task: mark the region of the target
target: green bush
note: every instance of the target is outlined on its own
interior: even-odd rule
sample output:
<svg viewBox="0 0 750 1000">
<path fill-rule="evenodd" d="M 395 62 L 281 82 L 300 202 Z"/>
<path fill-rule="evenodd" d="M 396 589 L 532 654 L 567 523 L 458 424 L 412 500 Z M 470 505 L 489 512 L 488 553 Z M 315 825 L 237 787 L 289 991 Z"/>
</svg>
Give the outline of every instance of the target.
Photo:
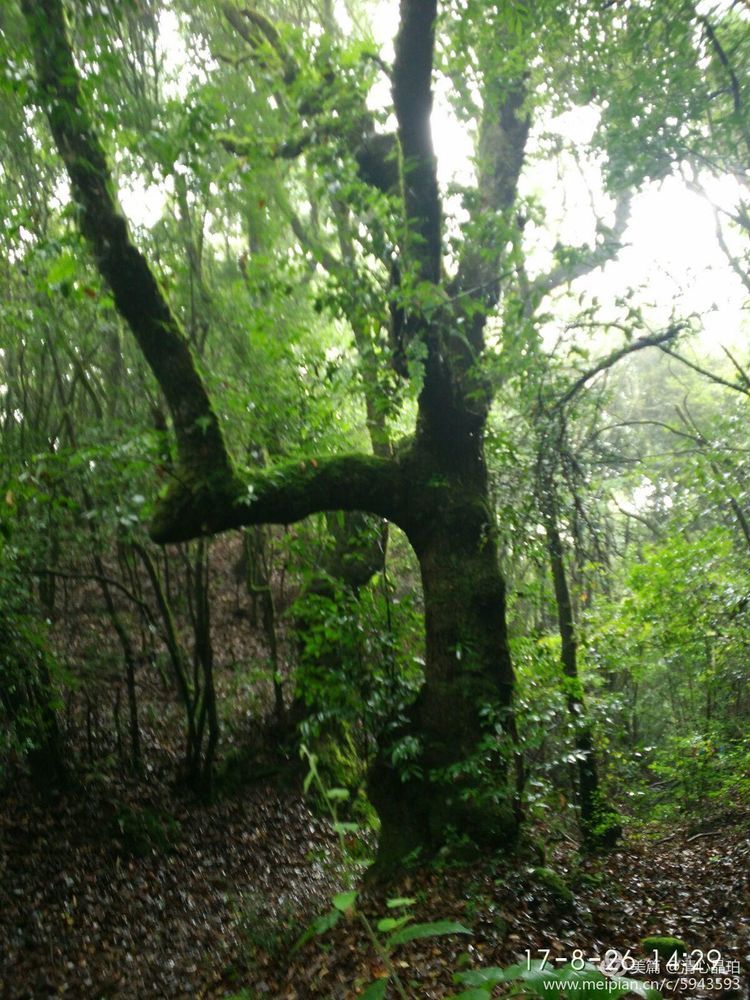
<svg viewBox="0 0 750 1000">
<path fill-rule="evenodd" d="M 719 805 L 727 801 L 740 801 L 750 799 L 750 739 L 724 739 L 719 731 L 708 734 L 695 733 L 685 736 L 671 736 L 663 747 L 656 752 L 650 766 L 652 773 L 665 783 L 678 807 L 684 813 L 705 816 L 706 802 L 710 801 Z"/>
<path fill-rule="evenodd" d="M 0 784 L 7 780 L 14 762 L 24 762 L 37 783 L 47 786 L 59 783 L 64 775 L 64 766 L 56 713 L 59 703 L 57 687 L 61 679 L 61 673 L 49 647 L 47 627 L 36 608 L 28 577 L 23 571 L 23 561 L 19 552 L 10 542 L 8 524 L 0 522 L 0 655 Z"/>
<path fill-rule="evenodd" d="M 307 594 L 296 602 L 294 612 L 303 642 L 297 676 L 297 691 L 308 707 L 302 735 L 305 742 L 312 743 L 320 735 L 343 724 L 356 742 L 356 756 L 366 757 L 372 743 L 414 697 L 422 680 L 422 661 L 414 652 L 420 628 L 418 613 L 410 601 L 401 601 L 397 614 L 390 614 L 379 584 L 362 588 L 356 597 L 338 585 L 333 596 Z"/>
<path fill-rule="evenodd" d="M 243 962 L 248 969 L 254 968 L 263 955 L 277 962 L 284 960 L 288 956 L 304 929 L 304 925 L 297 909 L 289 899 L 283 898 L 270 903 L 267 894 L 249 890 L 240 896 L 235 913 L 235 922 L 241 944 Z"/>
<path fill-rule="evenodd" d="M 670 937 L 651 936 L 644 938 L 641 942 L 641 947 L 645 953 L 649 953 L 656 952 L 659 957 L 662 961 L 667 961 L 677 952 L 680 956 L 689 952 L 689 949 L 681 939 Z"/>
</svg>

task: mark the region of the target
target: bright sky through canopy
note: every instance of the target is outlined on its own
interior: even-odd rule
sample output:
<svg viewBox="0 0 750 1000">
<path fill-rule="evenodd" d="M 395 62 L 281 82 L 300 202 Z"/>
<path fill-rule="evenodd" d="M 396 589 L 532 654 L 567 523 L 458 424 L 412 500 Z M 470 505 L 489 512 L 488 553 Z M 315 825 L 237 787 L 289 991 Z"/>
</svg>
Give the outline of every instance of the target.
<svg viewBox="0 0 750 1000">
<path fill-rule="evenodd" d="M 691 191 L 681 178 L 671 177 L 661 183 L 648 186 L 634 198 L 623 247 L 616 261 L 577 282 L 575 289 L 604 303 L 624 294 L 629 288 L 640 288 L 639 300 L 654 307 L 647 312 L 655 324 L 668 323 L 672 312 L 682 316 L 696 313 L 702 317 L 702 330 L 699 336 L 701 352 L 718 353 L 722 344 L 730 347 L 745 344 L 744 288 L 727 261 L 717 239 L 713 209 L 706 199 Z M 546 207 L 553 232 L 544 234 L 530 254 L 530 265 L 544 270 L 551 261 L 551 249 L 557 239 L 574 246 L 592 241 L 595 223 L 589 191 L 601 187 L 596 166 L 584 167 L 583 173 L 564 169 L 561 180 L 556 163 L 539 159 L 528 164 L 521 185 L 523 194 L 533 191 Z M 437 80 L 432 125 L 441 183 L 467 180 L 471 177 L 472 138 L 451 113 L 444 87 Z M 186 86 L 190 71 L 177 17 L 167 10 L 160 15 L 160 31 L 167 69 L 177 90 Z M 123 208 L 134 225 L 151 227 L 162 213 L 166 194 L 160 186 L 144 189 L 120 191 Z M 547 126 L 576 146 L 585 148 L 596 124 L 596 109 L 587 107 L 572 110 Z M 372 6 L 371 21 L 373 35 L 387 61 L 392 59 L 392 42 L 397 24 L 397 5 L 390 0 Z M 731 204 L 738 194 L 733 181 L 714 182 L 709 193 L 719 204 Z M 390 101 L 385 80 L 374 96 L 376 104 Z M 346 17 L 340 7 L 336 14 Z"/>
</svg>

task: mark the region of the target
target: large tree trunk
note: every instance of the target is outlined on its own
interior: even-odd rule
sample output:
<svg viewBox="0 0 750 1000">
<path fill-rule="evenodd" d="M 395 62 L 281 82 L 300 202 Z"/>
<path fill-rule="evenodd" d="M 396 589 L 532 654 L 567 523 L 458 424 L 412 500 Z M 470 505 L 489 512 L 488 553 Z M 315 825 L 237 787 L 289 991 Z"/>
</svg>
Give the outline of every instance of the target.
<svg viewBox="0 0 750 1000">
<path fill-rule="evenodd" d="M 394 745 L 382 746 L 370 774 L 369 791 L 382 823 L 376 869 L 385 875 L 406 856 L 418 850 L 428 858 L 455 836 L 466 837 L 482 848 L 502 848 L 514 839 L 517 829 L 517 811 L 507 772 L 515 735 L 511 708 L 513 676 L 505 623 L 505 589 L 498 562 L 496 540 L 483 463 L 479 457 L 471 473 L 462 477 L 443 475 L 438 498 L 431 495 L 422 512 L 416 511 L 410 538 L 419 559 L 424 597 L 426 652 L 424 685 L 402 734 L 418 752 L 400 761 L 397 742 L 394 763 Z M 438 475 L 433 472 L 425 480 L 425 492 L 428 496 Z M 495 751 L 479 746 L 485 737 L 496 738 Z"/>
</svg>

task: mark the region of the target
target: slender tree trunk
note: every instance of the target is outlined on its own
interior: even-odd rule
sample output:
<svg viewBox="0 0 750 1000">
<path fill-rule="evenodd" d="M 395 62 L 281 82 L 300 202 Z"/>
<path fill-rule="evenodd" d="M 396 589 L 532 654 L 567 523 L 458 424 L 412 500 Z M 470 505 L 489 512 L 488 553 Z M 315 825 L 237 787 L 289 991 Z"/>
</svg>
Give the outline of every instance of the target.
<svg viewBox="0 0 750 1000">
<path fill-rule="evenodd" d="M 164 636 L 172 667 L 178 695 L 184 707 L 186 723 L 186 740 L 184 761 L 186 774 L 189 770 L 190 763 L 194 758 L 197 739 L 196 733 L 195 716 L 196 708 L 194 694 L 190 687 L 188 662 L 179 637 L 170 602 L 161 581 L 157 567 L 148 550 L 142 545 L 136 542 L 133 547 L 140 557 L 145 567 L 151 583 L 162 620 Z"/>
<path fill-rule="evenodd" d="M 134 773 L 139 774 L 142 768 L 142 758 L 136 682 L 136 655 L 126 626 L 114 603 L 110 588 L 105 579 L 106 575 L 104 565 L 97 551 L 94 555 L 94 566 L 99 578 L 99 584 L 110 621 L 122 648 L 125 665 L 127 699 L 128 703 L 131 752 L 131 766 Z"/>
<path fill-rule="evenodd" d="M 565 694 L 575 733 L 575 745 L 577 753 L 577 791 L 581 831 L 585 842 L 593 846 L 605 846 L 614 844 L 622 832 L 615 813 L 603 801 L 591 725 L 587 717 L 583 693 L 578 674 L 577 642 L 572 601 L 565 568 L 564 551 L 558 524 L 554 485 L 546 480 L 539 489 L 558 616 L 558 624 L 561 643 L 561 663 L 566 685 Z"/>
<path fill-rule="evenodd" d="M 121 689 L 118 683 L 113 704 L 113 720 L 115 732 L 115 742 L 117 753 L 117 757 L 121 767 L 124 765 L 123 741 L 122 737 L 120 717 Z"/>
<path fill-rule="evenodd" d="M 214 681 L 214 657 L 211 636 L 210 609 L 210 588 L 208 542 L 202 538 L 197 544 L 194 572 L 195 596 L 195 620 L 194 624 L 195 646 L 195 654 L 202 673 L 202 700 L 198 730 L 198 739 L 201 745 L 205 725 L 207 724 L 207 741 L 202 763 L 197 769 L 200 791 L 209 799 L 213 790 L 213 762 L 220 735 L 220 731 Z"/>
<path fill-rule="evenodd" d="M 247 589 L 253 600 L 254 610 L 259 602 L 261 611 L 261 622 L 267 645 L 274 698 L 274 722 L 279 731 L 285 726 L 286 711 L 280 674 L 280 662 L 278 644 L 276 610 L 272 587 L 272 575 L 268 549 L 268 529 L 264 527 L 256 527 L 245 531 L 243 540 L 245 548 L 246 576 Z"/>
</svg>

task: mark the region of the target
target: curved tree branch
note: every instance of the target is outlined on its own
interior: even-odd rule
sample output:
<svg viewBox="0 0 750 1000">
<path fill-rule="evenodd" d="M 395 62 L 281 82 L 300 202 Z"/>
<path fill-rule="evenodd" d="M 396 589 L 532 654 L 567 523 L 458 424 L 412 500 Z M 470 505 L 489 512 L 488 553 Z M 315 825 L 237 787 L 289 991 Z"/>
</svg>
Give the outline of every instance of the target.
<svg viewBox="0 0 750 1000">
<path fill-rule="evenodd" d="M 552 409 L 562 409 L 594 377 L 598 374 L 609 369 L 623 358 L 633 353 L 649 347 L 659 347 L 667 353 L 672 353 L 667 346 L 679 333 L 683 328 L 683 324 L 675 324 L 660 333 L 645 335 L 612 352 L 575 380 L 565 393 L 556 400 Z"/>
<path fill-rule="evenodd" d="M 732 97 L 733 108 L 745 146 L 750 152 L 750 135 L 742 122 L 743 106 L 740 83 L 737 75 L 728 56 L 717 35 L 708 17 L 699 14 L 698 21 L 703 27 L 706 36 L 717 58 L 728 76 Z"/>
<path fill-rule="evenodd" d="M 67 36 L 61 0 L 21 0 L 31 35 L 39 82 L 54 139 L 67 168 L 73 193 L 81 212 L 81 227 L 92 247 L 100 271 L 112 288 L 117 308 L 129 324 L 166 397 L 173 416 L 181 462 L 165 495 L 159 501 L 151 528 L 152 537 L 161 543 L 180 541 L 253 523 L 290 523 L 325 509 L 361 510 L 378 514 L 403 525 L 410 523 L 409 504 L 399 463 L 385 459 L 358 455 L 285 463 L 244 481 L 234 471 L 215 414 L 186 339 L 144 256 L 132 243 L 125 220 L 118 208 L 105 155 L 81 97 L 79 78 Z"/>
<path fill-rule="evenodd" d="M 292 84 L 299 75 L 299 67 L 283 43 L 277 27 L 265 16 L 253 8 L 238 8 L 229 3 L 223 3 L 221 9 L 230 24 L 252 49 L 257 60 L 263 65 L 268 66 L 268 60 L 264 60 L 262 53 L 270 51 L 274 53 L 276 58 L 283 69 L 283 79 L 285 84 Z"/>
<path fill-rule="evenodd" d="M 380 133 L 376 131 L 374 116 L 363 102 L 354 119 L 345 115 L 331 122 L 316 122 L 314 127 L 303 129 L 292 138 L 276 147 L 271 154 L 274 158 L 290 160 L 297 158 L 309 148 L 329 139 L 342 139 L 353 157 L 361 180 L 384 193 L 389 193 L 397 189 L 399 177 L 396 137 L 390 133 Z M 295 82 L 300 74 L 300 67 L 284 42 L 278 28 L 266 16 L 251 8 L 240 9 L 224 2 L 221 9 L 229 23 L 250 48 L 255 61 L 264 68 L 273 68 L 271 61 L 277 62 L 281 68 L 283 83 L 287 87 Z M 257 148 L 252 141 L 224 133 L 218 139 L 227 151 L 243 156 L 249 155 Z M 314 97 L 306 96 L 297 104 L 300 118 L 316 118 L 325 103 L 318 94 Z M 330 71 L 325 75 L 323 86 L 329 86 L 335 82 L 335 75 Z M 275 96 L 281 106 L 286 103 L 283 93 L 276 89 Z M 269 52 L 273 54 L 273 60 L 268 59 Z"/>
<path fill-rule="evenodd" d="M 733 390 L 746 396 L 750 395 L 750 390 L 743 373 L 741 383 L 732 382 L 716 373 L 705 368 L 673 350 L 667 344 L 660 345 L 662 351 L 692 370 L 705 377 L 716 384 L 720 385 Z"/>
<path fill-rule="evenodd" d="M 374 456 L 352 454 L 340 456 L 285 462 L 248 477 L 241 489 L 196 491 L 192 486 L 176 477 L 160 504 L 151 526 L 152 539 L 161 544 L 182 541 L 251 524 L 291 524 L 315 513 L 333 510 L 368 512 L 392 520 L 409 533 L 417 522 L 417 511 L 412 509 L 409 492 L 410 484 L 403 463 Z"/>
<path fill-rule="evenodd" d="M 702 197 L 709 205 L 713 215 L 716 239 L 728 263 L 748 291 L 750 291 L 750 276 L 742 262 L 732 251 L 727 242 L 722 221 L 722 214 L 746 232 L 750 232 L 750 221 L 742 205 L 738 207 L 736 213 L 721 210 L 711 198 L 703 185 L 698 180 L 688 180 L 687 184 L 690 190 Z"/>
<path fill-rule="evenodd" d="M 619 194 L 616 201 L 614 225 L 610 227 L 597 223 L 597 236 L 601 238 L 600 242 L 577 260 L 561 263 L 546 274 L 540 275 L 531 282 L 529 288 L 529 301 L 535 304 L 558 287 L 588 274 L 612 260 L 622 246 L 622 237 L 629 221 L 633 192 L 627 191 Z"/>
<path fill-rule="evenodd" d="M 477 312 L 473 324 L 473 347 L 481 350 L 483 328 L 487 312 L 497 303 L 500 295 L 502 261 L 506 256 L 505 246 L 507 242 L 496 231 L 487 233 L 487 224 L 497 227 L 498 218 L 512 207 L 516 198 L 518 182 L 523 164 L 531 120 L 524 106 L 526 95 L 525 79 L 521 79 L 513 86 L 497 94 L 489 93 L 485 99 L 485 110 L 481 120 L 477 159 L 477 200 L 468 225 L 455 285 L 458 294 L 469 295 L 485 304 L 485 310 Z M 489 86 L 490 91 L 498 90 L 497 86 Z"/>
<path fill-rule="evenodd" d="M 121 582 L 114 578 L 97 573 L 77 572 L 55 568 L 45 567 L 36 567 L 31 570 L 31 574 L 35 576 L 49 576 L 63 579 L 80 580 L 91 580 L 116 589 L 123 593 L 125 597 L 143 612 L 150 624 L 154 622 L 153 615 L 148 604 L 137 596 Z"/>
</svg>

